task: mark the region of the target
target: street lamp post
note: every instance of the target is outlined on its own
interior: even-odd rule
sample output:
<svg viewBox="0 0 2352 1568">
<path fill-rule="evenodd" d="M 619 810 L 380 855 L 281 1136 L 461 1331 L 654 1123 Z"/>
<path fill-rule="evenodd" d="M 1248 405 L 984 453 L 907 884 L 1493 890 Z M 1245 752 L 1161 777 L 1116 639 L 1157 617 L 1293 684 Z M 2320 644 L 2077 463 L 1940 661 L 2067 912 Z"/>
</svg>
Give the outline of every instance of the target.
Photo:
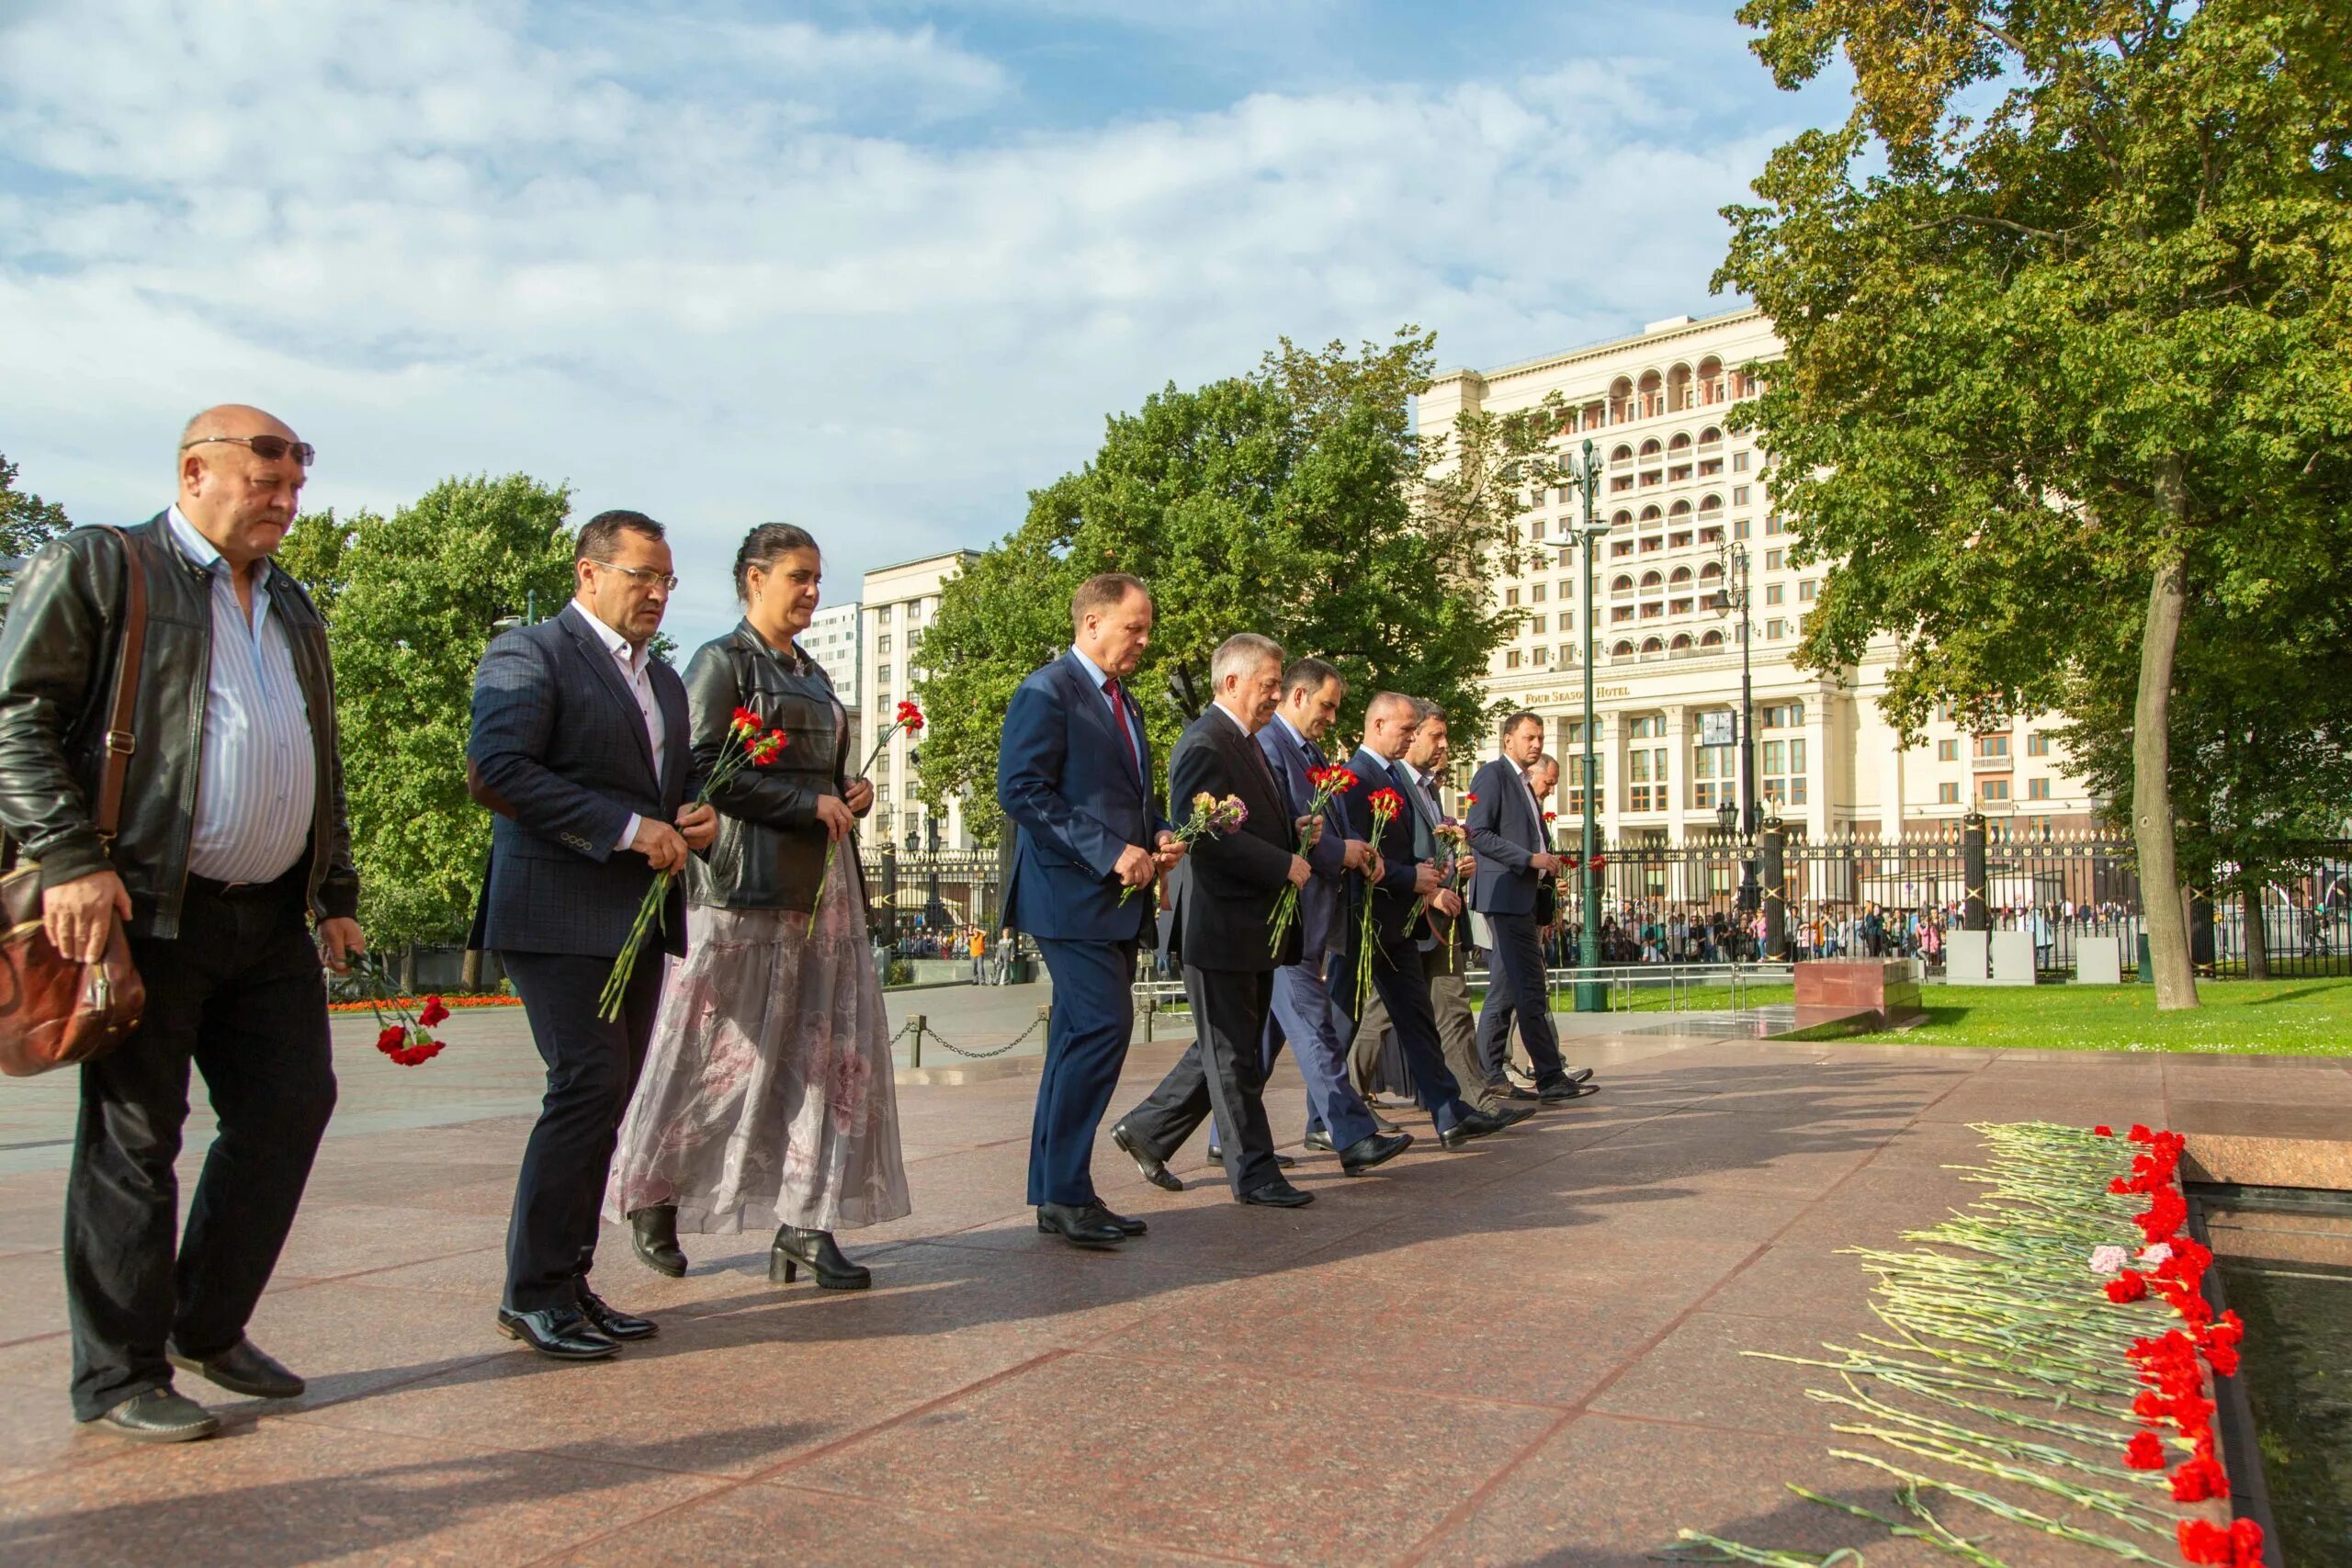
<svg viewBox="0 0 2352 1568">
<path fill-rule="evenodd" d="M 1599 850 L 1594 658 L 1598 647 L 1594 606 L 1596 547 L 1610 527 L 1595 518 L 1600 463 L 1590 437 L 1582 442 L 1579 462 L 1556 457 L 1535 475 L 1538 485 L 1577 489 L 1580 495 L 1582 524 L 1556 547 L 1566 551 L 1573 543 L 1581 547 L 1583 565 L 1583 804 L 1581 871 L 1582 933 L 1578 966 L 1589 970 L 1599 964 L 1601 924 L 1599 892 L 1600 877 L 1594 864 Z M 1576 1011 L 1605 1011 L 1606 998 L 1600 982 L 1581 979 L 1576 987 Z"/>
<path fill-rule="evenodd" d="M 1745 546 L 1734 542 L 1725 544 L 1722 555 L 1726 564 L 1724 585 L 1713 597 L 1711 606 L 1720 617 L 1738 610 L 1742 675 L 1740 705 L 1734 721 L 1734 743 L 1738 754 L 1740 800 L 1736 820 L 1746 852 L 1741 855 L 1742 875 L 1736 902 L 1741 914 L 1753 914 L 1761 903 L 1757 863 L 1752 852 L 1759 816 L 1756 778 L 1752 691 L 1749 555 Z M 1729 821 L 1719 816 L 1728 829 Z"/>
</svg>

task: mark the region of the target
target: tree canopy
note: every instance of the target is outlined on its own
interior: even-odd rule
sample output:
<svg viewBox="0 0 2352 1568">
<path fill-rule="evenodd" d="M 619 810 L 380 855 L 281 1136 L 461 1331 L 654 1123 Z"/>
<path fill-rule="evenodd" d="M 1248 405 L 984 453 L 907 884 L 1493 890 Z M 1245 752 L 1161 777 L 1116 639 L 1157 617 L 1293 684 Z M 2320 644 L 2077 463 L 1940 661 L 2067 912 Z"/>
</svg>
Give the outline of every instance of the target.
<svg viewBox="0 0 2352 1568">
<path fill-rule="evenodd" d="M 0 454 L 0 555 L 28 556 L 45 543 L 69 530 L 71 525 L 62 505 L 16 488 L 18 467 Z"/>
<path fill-rule="evenodd" d="M 1743 288 L 1772 317 L 1788 350 L 1767 395 L 1746 414 L 1774 455 L 1770 495 L 1798 534 L 1797 558 L 1832 563 L 1803 647 L 1815 667 L 1849 665 L 1881 636 L 1897 644 L 1886 707 L 1908 735 L 1942 702 L 1977 724 L 2055 704 L 2129 736 L 2131 820 L 2139 846 L 2161 1006 L 2194 1005 L 2174 840 L 2175 687 L 2211 674 L 2211 660 L 2176 660 L 2186 619 L 2222 659 L 2301 581 L 2338 570 L 2352 494 L 2352 77 L 2340 7 L 2320 0 L 1960 0 L 1928 7 L 1860 0 L 1750 0 L 1739 13 L 1782 86 L 1807 82 L 1841 51 L 1855 73 L 1855 108 L 1843 127 L 1804 133 L 1772 154 L 1751 205 L 1726 209 L 1736 234 L 1717 283 Z M 2117 725 L 2118 690 L 2130 692 L 2128 725 Z"/>
<path fill-rule="evenodd" d="M 1183 392 L 1171 384 L 1134 412 L 1112 416 L 1094 460 L 1032 494 L 1027 519 L 945 587 L 938 617 L 924 637 L 922 794 L 936 808 L 958 794 L 976 833 L 993 837 L 998 728 L 1020 681 L 1069 645 L 1069 596 L 1087 575 L 1129 571 L 1153 586 L 1159 617 L 1149 652 L 1131 682 L 1162 757 L 1183 725 L 1210 704 L 1209 655 L 1226 637 L 1247 630 L 1275 637 L 1290 654 L 1329 658 L 1350 679 L 1349 724 L 1374 689 L 1401 689 L 1442 703 L 1461 720 L 1487 707 L 1478 682 L 1518 615 L 1491 608 L 1483 576 L 1515 506 L 1499 474 L 1557 424 L 1537 416 L 1473 419 L 1444 442 L 1423 442 L 1412 428 L 1408 399 L 1430 382 L 1434 336 L 1407 326 L 1391 344 L 1303 350 L 1286 339 L 1252 372 Z"/>
<path fill-rule="evenodd" d="M 489 846 L 490 818 L 466 794 L 462 759 L 469 728 L 472 678 L 499 618 L 522 615 L 532 590 L 544 615 L 562 606 L 573 591 L 568 491 L 517 475 L 447 479 L 388 518 L 371 513 L 305 514 L 290 531 L 277 560 L 312 591 L 328 617 L 355 859 L 362 880 L 362 923 L 379 945 L 457 941 L 469 919 Z"/>
</svg>

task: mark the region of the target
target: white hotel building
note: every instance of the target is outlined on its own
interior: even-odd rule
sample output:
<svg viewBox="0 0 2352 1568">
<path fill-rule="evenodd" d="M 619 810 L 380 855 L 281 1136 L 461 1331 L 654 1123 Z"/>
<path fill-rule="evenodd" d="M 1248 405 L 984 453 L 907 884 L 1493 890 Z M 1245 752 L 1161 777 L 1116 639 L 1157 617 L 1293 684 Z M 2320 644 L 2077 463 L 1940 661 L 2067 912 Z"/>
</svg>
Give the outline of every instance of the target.
<svg viewBox="0 0 2352 1568">
<path fill-rule="evenodd" d="M 1498 605 L 1519 612 L 1518 632 L 1496 655 L 1485 686 L 1490 697 L 1544 716 L 1547 749 L 1564 763 L 1557 807 L 1564 819 L 1581 817 L 1583 662 L 1588 635 L 1595 637 L 1595 703 L 1602 835 L 1611 843 L 1677 844 L 1714 830 L 1718 800 L 1737 798 L 1738 770 L 1732 746 L 1700 744 L 1703 728 L 1740 704 L 1740 615 L 1712 608 L 1736 547 L 1747 549 L 1758 796 L 1804 837 L 1889 839 L 1937 829 L 1975 808 L 2024 829 L 2088 827 L 2095 802 L 2069 774 L 2041 716 L 1979 736 L 1937 719 L 1921 745 L 1905 749 L 1878 710 L 1894 646 L 1876 647 L 1860 666 L 1825 673 L 1801 670 L 1792 657 L 1826 567 L 1789 565 L 1790 538 L 1767 503 L 1763 450 L 1726 426 L 1733 406 L 1760 390 L 1746 367 L 1780 358 L 1781 345 L 1762 312 L 1749 308 L 1698 321 L 1685 316 L 1650 324 L 1638 335 L 1494 369 L 1445 372 L 1418 401 L 1419 429 L 1442 434 L 1463 410 L 1517 411 L 1559 393 L 1568 412 L 1556 448 L 1573 457 L 1589 436 L 1603 462 L 1595 517 L 1611 525 L 1593 563 L 1595 627 L 1581 626 L 1583 558 L 1571 535 L 1583 505 L 1575 489 L 1548 490 L 1518 523 L 1542 564 L 1509 563 L 1492 581 Z M 1492 736 L 1456 750 L 1492 756 Z"/>
<path fill-rule="evenodd" d="M 873 747 L 873 737 L 892 723 L 899 702 L 914 695 L 921 671 L 920 652 L 922 638 L 937 616 L 942 586 L 979 552 L 961 549 L 867 571 L 863 578 L 860 627 L 861 739 L 858 761 Z M 872 818 L 880 838 L 906 852 L 910 833 L 918 846 L 928 848 L 933 826 L 927 807 L 915 792 L 920 772 L 913 756 L 922 740 L 899 731 L 871 773 L 877 795 Z M 969 850 L 974 842 L 964 820 L 960 799 L 952 799 L 937 827 L 941 849 Z"/>
</svg>

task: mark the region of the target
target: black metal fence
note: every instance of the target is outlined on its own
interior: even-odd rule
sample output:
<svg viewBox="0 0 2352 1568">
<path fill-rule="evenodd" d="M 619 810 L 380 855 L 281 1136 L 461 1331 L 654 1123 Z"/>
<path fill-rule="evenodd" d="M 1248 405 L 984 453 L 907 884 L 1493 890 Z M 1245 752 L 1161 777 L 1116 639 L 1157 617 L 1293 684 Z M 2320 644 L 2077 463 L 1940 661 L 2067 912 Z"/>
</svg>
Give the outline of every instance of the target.
<svg viewBox="0 0 2352 1568">
<path fill-rule="evenodd" d="M 2087 938 L 2120 940 L 2124 971 L 2134 974 L 2145 919 L 2134 846 L 2128 838 L 2100 833 L 2027 833 L 1994 824 L 1976 835 L 1960 829 L 1894 840 L 1840 838 L 1815 842 L 1769 831 L 1752 844 L 1724 835 L 1681 845 L 1624 844 L 1604 850 L 1600 874 L 1604 929 L 1602 964 L 1702 962 L 1787 953 L 1792 957 L 1917 956 L 1939 968 L 1948 932 L 1968 928 L 2030 931 L 2039 970 L 2071 972 Z M 2265 879 L 2258 897 L 2192 885 L 2188 900 L 2193 960 L 2203 973 L 2243 976 L 2257 946 L 2273 976 L 2352 975 L 2352 841 L 2317 843 Z M 1562 912 L 1561 958 L 1567 959 L 1581 922 L 1580 875 L 1570 874 Z M 2236 867 L 2222 867 L 2209 883 L 2234 882 Z"/>
<path fill-rule="evenodd" d="M 2041 971 L 2073 972 L 2087 939 L 2120 941 L 2124 972 L 2134 974 L 2144 920 L 2135 848 L 2127 837 L 2102 833 L 2028 832 L 1991 823 L 1978 835 L 1957 828 L 1893 840 L 1840 837 L 1815 842 L 1785 830 L 1747 841 L 1718 835 L 1679 845 L 1629 843 L 1606 848 L 1600 874 L 1604 931 L 1599 964 L 1731 962 L 1766 957 L 1917 956 L 1939 969 L 1948 933 L 1955 928 L 2028 931 Z M 2316 843 L 2265 880 L 2259 898 L 2193 885 L 2188 898 L 2193 959 L 2203 973 L 2242 976 L 2257 944 L 2273 976 L 2352 975 L 2352 840 Z M 865 859 L 875 939 L 901 959 L 967 957 L 976 931 L 993 954 L 1005 863 L 999 850 L 903 853 L 886 849 Z M 1551 956 L 1556 964 L 1580 964 L 1580 874 L 1566 875 Z M 2210 883 L 2234 882 L 2235 867 L 2222 867 Z"/>
</svg>

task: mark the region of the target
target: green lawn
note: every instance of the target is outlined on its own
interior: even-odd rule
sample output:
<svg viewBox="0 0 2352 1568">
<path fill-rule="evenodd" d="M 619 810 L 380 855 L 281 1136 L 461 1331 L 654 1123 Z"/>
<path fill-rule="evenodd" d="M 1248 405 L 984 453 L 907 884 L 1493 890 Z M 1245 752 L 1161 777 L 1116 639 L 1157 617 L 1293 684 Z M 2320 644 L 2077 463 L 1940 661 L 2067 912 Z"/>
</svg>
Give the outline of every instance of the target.
<svg viewBox="0 0 2352 1568">
<path fill-rule="evenodd" d="M 1860 1041 L 1934 1045 L 2136 1051 L 2176 1051 L 2352 1056 L 2352 977 L 2289 977 L 2256 983 L 2240 980 L 2200 982 L 2199 1010 L 2159 1016 L 2152 986 L 2085 987 L 2061 982 L 2023 988 L 1925 987 L 1921 995 L 1929 1021 L 1908 1030 L 1847 1037 Z M 1748 1005 L 1786 1004 L 1793 999 L 1792 987 L 1758 987 L 1744 993 Z M 1631 1011 L 1652 1011 L 1667 1007 L 1666 991 L 1635 991 Z M 1565 989 L 1555 993 L 1555 1010 L 1570 1011 L 1574 997 Z M 1727 987 L 1718 1001 L 1702 1006 L 1729 1007 Z"/>
<path fill-rule="evenodd" d="M 1963 1045 L 2050 1049 L 2212 1052 L 2290 1055 L 2352 1055 L 2352 978 L 2308 978 L 2265 981 L 2207 981 L 2199 984 L 2199 1009 L 2159 1015 L 2152 986 L 2092 987 L 2058 984 L 2026 988 L 1923 987 L 1922 998 L 1929 1021 L 1909 1030 L 1852 1038 L 1927 1045 Z"/>
</svg>

